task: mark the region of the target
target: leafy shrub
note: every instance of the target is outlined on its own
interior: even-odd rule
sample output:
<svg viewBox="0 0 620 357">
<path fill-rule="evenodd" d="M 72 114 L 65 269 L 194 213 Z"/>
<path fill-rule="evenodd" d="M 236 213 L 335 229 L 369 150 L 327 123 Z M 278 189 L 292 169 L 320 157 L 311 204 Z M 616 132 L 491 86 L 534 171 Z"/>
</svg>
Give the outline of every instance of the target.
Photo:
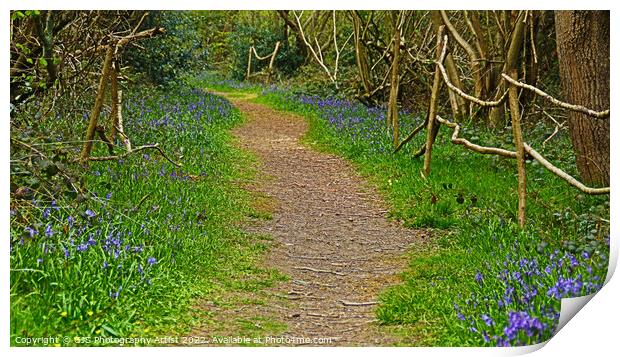
<svg viewBox="0 0 620 357">
<path fill-rule="evenodd" d="M 197 19 L 202 15 L 189 11 L 155 11 L 146 17 L 140 29 L 146 29 L 154 27 L 163 27 L 166 32 L 153 38 L 144 40 L 140 48 L 128 48 L 123 55 L 124 61 L 132 67 L 136 72 L 144 74 L 151 82 L 160 85 L 169 85 L 180 75 L 191 69 L 202 69 L 206 67 L 207 52 L 202 42 L 202 35 L 196 25 Z"/>
</svg>

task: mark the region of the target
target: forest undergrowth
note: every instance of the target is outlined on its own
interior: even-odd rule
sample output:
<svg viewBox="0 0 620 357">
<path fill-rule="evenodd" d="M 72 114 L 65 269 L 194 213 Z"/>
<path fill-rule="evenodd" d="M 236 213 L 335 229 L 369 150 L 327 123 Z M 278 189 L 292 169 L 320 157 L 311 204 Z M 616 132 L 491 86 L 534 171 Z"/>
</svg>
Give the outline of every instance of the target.
<svg viewBox="0 0 620 357">
<path fill-rule="evenodd" d="M 183 166 L 177 167 L 163 158 L 157 151 L 141 151 L 119 160 L 95 162 L 79 169 L 86 171 L 84 186 L 88 191 L 79 197 L 65 196 L 52 200 L 34 191 L 29 200 L 13 200 L 11 208 L 11 336 L 32 337 L 42 336 L 69 337 L 67 341 L 60 339 L 62 345 L 96 345 L 95 337 L 149 337 L 173 330 L 180 335 L 198 319 L 209 319 L 208 313 L 191 308 L 197 298 L 216 296 L 223 291 L 254 291 L 283 278 L 278 272 L 258 267 L 256 263 L 266 248 L 265 241 L 241 230 L 236 224 L 248 216 L 254 216 L 250 194 L 238 186 L 240 181 L 252 179 L 254 158 L 234 145 L 229 130 L 243 121 L 241 115 L 226 99 L 205 92 L 202 85 L 190 77 L 176 86 L 162 90 L 143 85 L 127 95 L 123 109 L 129 136 L 135 145 L 159 143 L 168 156 L 179 159 Z M 56 120 L 54 127 L 36 128 L 61 139 L 64 133 L 81 128 L 86 120 L 71 120 L 76 114 L 61 111 L 74 105 L 57 107 Z M 52 147 L 56 152 L 77 153 L 79 148 L 66 141 L 31 143 L 35 147 Z M 48 165 L 71 166 L 70 162 L 55 157 Z M 107 152 L 105 145 L 97 145 L 93 156 L 105 156 Z M 38 108 L 33 105 L 26 114 L 36 115 Z M 29 187 L 37 187 L 36 182 L 29 182 Z M 24 180 L 37 180 L 29 175 Z"/>
</svg>

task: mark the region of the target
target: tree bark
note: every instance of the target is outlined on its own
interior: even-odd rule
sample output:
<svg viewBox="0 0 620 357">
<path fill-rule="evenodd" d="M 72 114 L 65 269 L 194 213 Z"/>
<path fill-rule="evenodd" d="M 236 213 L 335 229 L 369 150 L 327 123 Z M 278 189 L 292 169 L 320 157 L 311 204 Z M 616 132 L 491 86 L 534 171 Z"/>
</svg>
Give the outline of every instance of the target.
<svg viewBox="0 0 620 357">
<path fill-rule="evenodd" d="M 439 65 L 435 65 L 435 72 L 428 112 L 427 135 L 424 154 L 425 154 L 424 165 L 424 175 L 427 179 L 430 174 L 430 168 L 432 152 L 432 147 L 438 134 L 440 127 L 436 119 L 439 96 L 439 92 L 443 81 L 441 77 Z M 441 52 L 443 45 L 443 39 L 444 25 L 438 26 L 437 35 L 437 43 L 436 58 L 439 60 L 441 56 Z"/>
<path fill-rule="evenodd" d="M 467 106 L 465 100 L 450 91 L 449 96 L 451 107 L 455 120 L 462 120 L 465 116 L 467 112 Z M 446 56 L 445 61 L 445 65 L 450 81 L 461 89 L 462 87 L 460 77 L 451 51 L 449 51 Z M 431 13 L 431 18 L 433 25 L 433 30 L 437 33 L 439 26 L 444 25 L 444 22 L 441 14 L 439 10 L 433 10 Z"/>
<path fill-rule="evenodd" d="M 508 73 L 512 70 L 517 68 L 519 63 L 520 54 L 522 47 L 526 22 L 525 11 L 521 11 L 517 16 L 509 48 L 506 54 L 502 73 Z M 500 127 L 504 122 L 504 106 L 500 105 L 491 109 L 489 116 L 491 126 L 495 128 Z M 495 99 L 499 99 L 504 93 L 506 86 L 504 82 L 502 81 L 499 86 L 499 91 L 495 94 Z M 505 14 L 504 21 L 509 21 L 510 16 Z"/>
<path fill-rule="evenodd" d="M 610 11 L 555 11 L 555 18 L 560 74 L 565 101 L 575 104 L 582 105 L 595 110 L 604 110 L 610 107 Z M 583 181 L 588 184 L 609 185 L 610 179 L 610 143 L 609 118 L 592 118 L 578 112 L 568 111 L 568 121 L 578 170 Z"/>
<path fill-rule="evenodd" d="M 518 88 L 513 85 L 509 85 L 509 103 L 511 116 L 513 139 L 515 145 L 518 179 L 518 211 L 517 216 L 519 225 L 522 229 L 525 225 L 526 217 L 526 180 L 525 153 L 521 125 L 521 117 L 519 105 Z M 518 71 L 514 68 L 510 73 L 511 77 L 516 80 L 518 76 Z"/>
<path fill-rule="evenodd" d="M 84 162 L 89 158 L 93 144 L 93 140 L 97 125 L 98 118 L 101 112 L 105 95 L 109 73 L 114 52 L 113 46 L 108 46 L 108 47 L 103 65 L 101 76 L 94 105 L 90 116 L 89 123 L 84 141 L 84 145 L 80 157 L 80 159 Z"/>
<path fill-rule="evenodd" d="M 368 62 L 368 56 L 365 45 L 363 44 L 362 31 L 361 19 L 357 11 L 351 11 L 352 16 L 353 20 L 354 30 L 354 42 L 355 46 L 356 62 L 358 69 L 360 78 L 363 88 L 364 94 L 363 92 L 362 96 L 367 96 L 371 93 L 370 72 Z"/>
<path fill-rule="evenodd" d="M 394 40 L 393 47 L 392 69 L 391 76 L 391 83 L 387 117 L 388 134 L 390 129 L 392 130 L 394 147 L 397 147 L 399 143 L 399 133 L 398 110 L 399 79 L 400 55 L 400 45 L 401 37 L 399 25 L 400 17 L 397 11 L 392 11 L 393 36 Z"/>
</svg>

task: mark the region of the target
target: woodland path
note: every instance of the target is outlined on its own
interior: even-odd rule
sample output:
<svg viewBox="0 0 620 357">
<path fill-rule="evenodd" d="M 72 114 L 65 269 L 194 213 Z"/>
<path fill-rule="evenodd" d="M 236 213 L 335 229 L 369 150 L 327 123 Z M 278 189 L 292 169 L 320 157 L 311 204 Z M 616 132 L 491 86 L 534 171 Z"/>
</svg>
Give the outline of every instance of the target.
<svg viewBox="0 0 620 357">
<path fill-rule="evenodd" d="M 406 269 L 405 252 L 410 245 L 420 242 L 426 235 L 423 231 L 407 229 L 386 218 L 387 208 L 381 197 L 355 171 L 351 164 L 338 156 L 318 152 L 301 144 L 300 139 L 308 129 L 304 118 L 287 113 L 275 111 L 248 98 L 229 96 L 229 100 L 246 116 L 246 122 L 233 131 L 242 147 L 255 153 L 260 161 L 258 177 L 260 182 L 248 188 L 261 195 L 269 197 L 273 203 L 273 219 L 252 221 L 244 228 L 248 231 L 271 235 L 273 241 L 263 263 L 288 275 L 291 279 L 266 290 L 272 295 L 269 303 L 220 311 L 220 321 L 246 315 L 266 316 L 287 325 L 289 329 L 281 336 L 309 338 L 310 343 L 298 341 L 281 345 L 321 345 L 315 338 L 331 337 L 331 343 L 322 345 L 377 346 L 403 342 L 389 328 L 378 325 L 374 312 L 379 293 L 388 286 L 398 283 L 398 273 Z M 193 333 L 209 335 L 208 329 L 198 329 Z"/>
</svg>

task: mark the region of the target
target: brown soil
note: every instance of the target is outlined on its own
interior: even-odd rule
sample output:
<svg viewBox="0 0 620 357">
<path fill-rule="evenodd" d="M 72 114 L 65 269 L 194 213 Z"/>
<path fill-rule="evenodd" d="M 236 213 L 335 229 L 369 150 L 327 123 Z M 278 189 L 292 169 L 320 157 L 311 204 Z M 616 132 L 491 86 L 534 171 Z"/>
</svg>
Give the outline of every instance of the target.
<svg viewBox="0 0 620 357">
<path fill-rule="evenodd" d="M 270 300 L 265 304 L 251 304 L 231 309 L 217 308 L 206 303 L 200 307 L 217 315 L 216 320 L 224 324 L 229 319 L 244 319 L 252 321 L 253 317 L 260 316 L 284 323 L 289 328 L 281 337 L 290 337 L 271 344 L 282 345 L 331 345 L 367 346 L 386 345 L 404 342 L 387 328 L 377 324 L 374 312 L 379 293 L 388 286 L 398 283 L 398 273 L 405 269 L 406 260 L 404 254 L 410 245 L 421 241 L 425 235 L 423 231 L 407 229 L 386 218 L 387 207 L 381 197 L 357 174 L 350 163 L 334 155 L 318 152 L 299 143 L 308 126 L 303 118 L 286 113 L 278 112 L 244 98 L 229 98 L 247 118 L 246 123 L 233 131 L 242 147 L 256 153 L 261 163 L 258 176 L 262 182 L 250 188 L 261 198 L 259 206 L 269 206 L 273 211 L 273 220 L 253 220 L 247 227 L 247 231 L 270 234 L 273 238 L 273 243 L 263 263 L 288 275 L 291 279 L 266 290 Z M 235 336 L 239 332 L 220 326 L 200 326 L 192 334 L 210 336 L 217 330 Z M 328 342 L 313 338 L 332 338 Z M 269 197 L 274 202 L 266 203 L 265 197 Z"/>
</svg>

